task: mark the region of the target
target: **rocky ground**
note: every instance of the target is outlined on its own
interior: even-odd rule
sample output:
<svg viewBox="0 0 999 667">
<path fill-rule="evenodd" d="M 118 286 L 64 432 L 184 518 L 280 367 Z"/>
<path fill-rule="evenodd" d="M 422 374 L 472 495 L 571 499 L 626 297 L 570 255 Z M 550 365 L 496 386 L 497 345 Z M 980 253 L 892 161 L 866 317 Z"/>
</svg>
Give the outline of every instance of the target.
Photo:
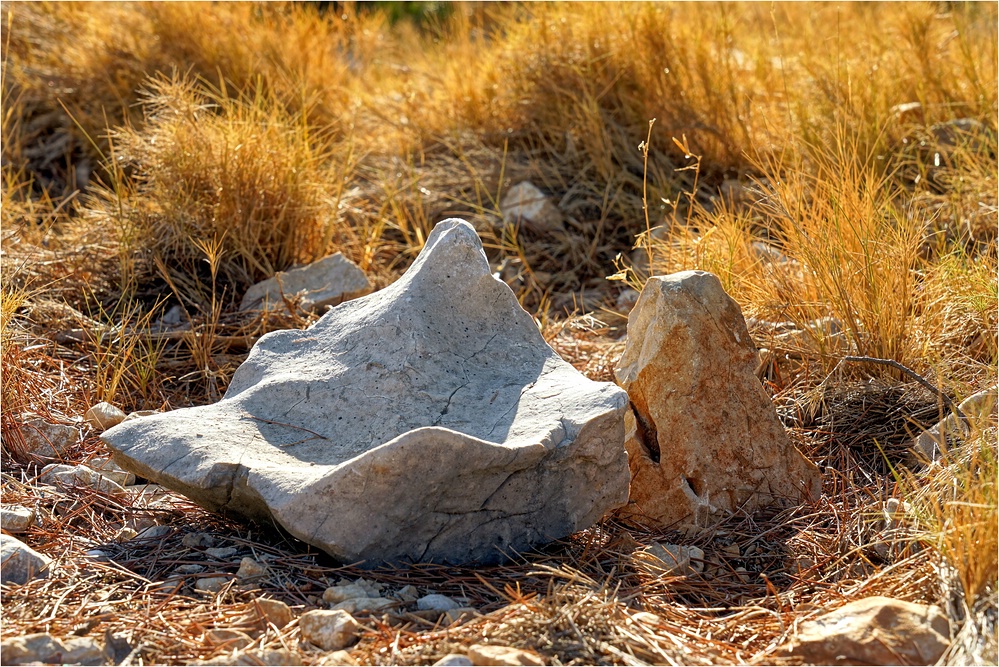
<svg viewBox="0 0 999 667">
<path fill-rule="evenodd" d="M 3 664 L 993 664 L 997 661 L 997 12 L 993 4 L 504 4 L 418 7 L 410 18 L 375 4 L 14 3 L 4 6 L 0 286 Z M 503 563 L 462 565 L 459 538 L 441 549 L 436 565 L 356 562 L 371 555 L 315 539 L 301 505 L 238 504 L 267 485 L 269 501 L 292 496 L 318 477 L 289 462 L 295 449 L 355 436 L 358 456 L 427 486 L 419 499 L 397 484 L 371 522 L 432 496 L 430 481 L 482 457 L 363 458 L 395 436 L 414 443 L 415 426 L 452 427 L 460 446 L 543 450 L 530 502 L 555 516 L 558 540 L 536 516 Z M 335 395 L 360 426 L 342 430 L 324 425 L 336 405 L 284 415 L 282 400 L 239 402 L 231 387 L 254 393 L 271 339 L 301 350 L 302 373 L 328 382 L 328 346 L 350 367 L 342 376 L 374 378 L 385 387 Z M 387 298 L 429 243 L 436 222 L 460 216 L 484 244 L 479 275 L 437 279 L 436 317 L 389 320 L 359 306 Z M 201 425 L 236 439 L 270 433 L 281 455 L 264 449 L 242 460 L 191 458 Z M 503 439 L 494 425 L 508 413 L 474 401 L 519 403 L 522 365 L 556 366 L 557 391 L 538 385 Z M 630 504 L 624 502 L 621 450 L 597 466 L 583 424 L 614 422 L 630 455 Z M 592 485 L 559 515 L 570 477 L 545 469 L 560 444 L 574 450 Z M 144 463 L 160 438 L 186 448 L 187 469 Z M 524 347 L 455 327 L 459 319 L 493 319 L 490 331 L 516 330 Z M 424 326 L 440 363 L 404 363 Z M 462 498 L 482 501 L 488 475 L 453 484 Z M 272 458 L 296 472 L 242 485 Z M 356 314 L 351 326 L 317 324 L 328 307 Z M 502 368 L 460 379 L 466 363 L 502 360 Z M 362 345 L 395 340 L 389 353 L 360 355 Z M 142 434 L 130 455 L 115 434 Z M 328 504 L 335 521 L 360 504 Z"/>
</svg>

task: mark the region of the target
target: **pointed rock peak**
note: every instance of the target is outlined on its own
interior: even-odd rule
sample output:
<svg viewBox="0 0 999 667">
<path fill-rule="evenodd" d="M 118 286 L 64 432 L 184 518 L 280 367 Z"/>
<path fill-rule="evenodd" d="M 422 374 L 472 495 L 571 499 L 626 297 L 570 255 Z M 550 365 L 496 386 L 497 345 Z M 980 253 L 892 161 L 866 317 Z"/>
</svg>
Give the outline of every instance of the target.
<svg viewBox="0 0 999 667">
<path fill-rule="evenodd" d="M 386 289 L 336 306 L 307 331 L 276 331 L 261 338 L 236 373 L 224 398 L 214 405 L 179 410 L 123 423 L 103 435 L 122 467 L 178 491 L 207 508 L 257 520 L 275 521 L 293 534 L 343 560 L 374 566 L 387 562 L 427 561 L 452 563 L 489 562 L 582 529 L 626 501 L 629 477 L 622 425 L 627 396 L 615 385 L 590 381 L 554 354 L 507 285 L 492 277 L 475 229 L 462 220 L 447 220 L 436 227 L 416 261 L 400 279 Z"/>
<path fill-rule="evenodd" d="M 622 513 L 639 524 L 662 527 L 681 525 L 704 526 L 718 513 L 755 510 L 771 504 L 814 499 L 821 493 L 819 470 L 793 447 L 755 373 L 757 354 L 738 304 L 726 294 L 716 275 L 701 271 L 688 271 L 649 279 L 629 317 L 627 345 L 614 375 L 628 393 L 631 407 L 626 416 L 626 440 L 632 477 L 629 506 Z"/>
</svg>

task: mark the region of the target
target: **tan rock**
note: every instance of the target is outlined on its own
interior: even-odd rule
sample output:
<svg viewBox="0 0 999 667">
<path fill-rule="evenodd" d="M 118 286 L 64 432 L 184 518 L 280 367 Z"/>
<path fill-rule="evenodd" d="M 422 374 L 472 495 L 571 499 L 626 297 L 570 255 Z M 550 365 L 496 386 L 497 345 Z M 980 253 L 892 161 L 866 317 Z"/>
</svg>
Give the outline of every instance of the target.
<svg viewBox="0 0 999 667">
<path fill-rule="evenodd" d="M 266 564 L 257 561 L 249 557 L 243 557 L 241 561 L 239 569 L 236 575 L 237 579 L 256 579 L 264 576 L 269 572 Z"/>
<path fill-rule="evenodd" d="M 316 664 L 322 666 L 355 666 L 359 664 L 355 658 L 347 650 L 338 650 L 330 653 L 325 656 Z"/>
<path fill-rule="evenodd" d="M 322 599 L 331 604 L 335 604 L 349 600 L 358 599 L 379 597 L 377 592 L 372 592 L 369 588 L 357 583 L 343 583 L 326 589 L 323 594 Z"/>
<path fill-rule="evenodd" d="M 126 415 L 122 410 L 107 402 L 101 402 L 89 408 L 85 413 L 84 418 L 96 431 L 101 432 L 118 424 L 126 419 Z"/>
<path fill-rule="evenodd" d="M 286 603 L 276 600 L 264 598 L 258 598 L 253 601 L 252 606 L 257 622 L 269 624 L 281 629 L 290 623 L 292 619 L 292 613 L 290 608 Z"/>
<path fill-rule="evenodd" d="M 653 543 L 649 547 L 634 554 L 637 560 L 647 569 L 659 576 L 691 576 L 703 572 L 705 552 L 698 547 L 661 543 Z"/>
<path fill-rule="evenodd" d="M 517 226 L 521 225 L 536 232 L 549 232 L 564 231 L 564 220 L 562 214 L 544 193 L 529 181 L 523 181 L 510 188 L 500 202 L 500 209 L 505 223 Z"/>
<path fill-rule="evenodd" d="M 73 466 L 60 464 L 49 464 L 42 468 L 39 478 L 40 482 L 66 487 L 90 487 L 109 494 L 124 494 L 124 487 L 114 480 L 107 476 L 82 464 Z"/>
<path fill-rule="evenodd" d="M 535 653 L 511 647 L 477 644 L 468 648 L 467 656 L 474 665 L 499 666 L 545 666 L 544 660 Z"/>
<path fill-rule="evenodd" d="M 776 415 L 773 406 L 755 374 L 758 356 L 738 304 L 725 293 L 718 278 L 700 270 L 650 278 L 629 318 L 627 346 L 615 372 L 619 384 L 628 392 L 632 408 L 625 414 L 626 442 L 632 476 L 629 505 L 622 510 L 624 518 L 646 525 L 665 527 L 705 525 L 713 514 L 754 510 L 781 501 L 795 503 L 819 497 L 821 481 L 818 469 L 794 448 Z"/>
<path fill-rule="evenodd" d="M 84 637 L 70 637 L 59 639 L 47 633 L 39 633 L 5 639 L 0 645 L 0 651 L 4 665 L 51 664 L 102 665 L 109 664 L 107 652 L 94 638 Z"/>
<path fill-rule="evenodd" d="M 286 649 L 251 649 L 245 651 L 241 650 L 224 654 L 208 660 L 200 661 L 193 663 L 199 665 L 216 665 L 253 666 L 290 666 L 302 664 L 301 657 Z"/>
<path fill-rule="evenodd" d="M 32 419 L 21 425 L 20 430 L 23 439 L 26 453 L 32 454 L 43 459 L 60 458 L 71 447 L 77 443 L 80 437 L 80 431 L 76 427 L 59 424 L 50 423 L 40 419 Z"/>
<path fill-rule="evenodd" d="M 203 577 L 198 579 L 194 586 L 194 590 L 209 593 L 218 593 L 221 589 L 232 581 L 232 577 L 222 576 L 214 576 L 212 577 Z"/>
<path fill-rule="evenodd" d="M 356 642 L 360 626 L 357 622 L 348 612 L 341 610 L 314 610 L 305 613 L 299 619 L 299 626 L 301 630 L 303 639 L 327 651 L 337 651 Z"/>
<path fill-rule="evenodd" d="M 227 650 L 242 649 L 250 645 L 254 641 L 251 637 L 245 633 L 237 630 L 222 628 L 208 630 L 205 634 L 206 641 L 209 645 Z"/>
<path fill-rule="evenodd" d="M 394 599 L 380 598 L 358 598 L 350 599 L 334 604 L 331 608 L 335 610 L 343 610 L 351 614 L 370 613 L 393 607 L 398 604 Z"/>
<path fill-rule="evenodd" d="M 26 531 L 35 523 L 36 517 L 36 513 L 34 509 L 16 505 L 5 505 L 0 510 L 0 528 L 9 533 L 21 533 Z"/>
<path fill-rule="evenodd" d="M 796 636 L 785 651 L 809 664 L 846 665 L 931 665 L 936 663 L 950 643 L 950 622 L 938 607 L 919 604 L 883 597 L 869 597 L 848 604 L 813 620 L 801 623 Z"/>
</svg>

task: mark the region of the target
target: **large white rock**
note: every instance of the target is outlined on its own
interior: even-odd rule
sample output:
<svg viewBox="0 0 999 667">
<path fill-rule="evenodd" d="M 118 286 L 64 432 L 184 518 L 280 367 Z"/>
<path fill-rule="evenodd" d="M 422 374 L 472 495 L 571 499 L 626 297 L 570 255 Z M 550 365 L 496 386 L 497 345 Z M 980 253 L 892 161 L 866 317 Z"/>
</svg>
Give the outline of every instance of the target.
<svg viewBox="0 0 999 667">
<path fill-rule="evenodd" d="M 371 285 L 363 271 L 339 252 L 304 266 L 278 273 L 273 277 L 255 284 L 248 289 L 241 303 L 241 310 L 268 309 L 287 310 L 282 295 L 290 300 L 298 296 L 300 307 L 306 311 L 321 312 L 327 307 L 370 293 Z"/>
<path fill-rule="evenodd" d="M 124 468 L 183 493 L 204 507 L 254 519 L 276 521 L 291 533 L 344 561 L 374 566 L 384 562 L 427 561 L 455 563 L 498 561 L 506 554 L 561 537 L 584 528 L 627 500 L 629 475 L 622 437 L 626 394 L 612 384 L 589 381 L 547 346 L 534 323 L 505 284 L 492 277 L 479 239 L 470 224 L 454 219 L 439 223 L 411 268 L 394 284 L 377 293 L 340 304 L 307 330 L 274 332 L 261 338 L 234 376 L 225 397 L 215 405 L 173 411 L 122 423 L 102 435 Z"/>
<path fill-rule="evenodd" d="M 649 279 L 629 317 L 627 345 L 615 373 L 618 382 L 627 390 L 632 408 L 626 417 L 626 442 L 632 474 L 630 502 L 623 515 L 642 524 L 663 527 L 707 525 L 714 515 L 739 511 L 750 512 L 779 501 L 799 502 L 819 496 L 821 479 L 817 468 L 793 447 L 755 373 L 759 357 L 738 304 L 725 292 L 717 276 L 703 271 L 689 271 Z"/>
</svg>

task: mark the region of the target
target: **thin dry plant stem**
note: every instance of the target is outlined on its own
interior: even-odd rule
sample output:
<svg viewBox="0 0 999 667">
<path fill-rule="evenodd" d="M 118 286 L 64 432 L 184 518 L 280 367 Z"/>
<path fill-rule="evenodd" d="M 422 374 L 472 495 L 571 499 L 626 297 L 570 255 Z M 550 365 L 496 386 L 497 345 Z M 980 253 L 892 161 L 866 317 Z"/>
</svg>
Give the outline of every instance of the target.
<svg viewBox="0 0 999 667">
<path fill-rule="evenodd" d="M 911 369 L 894 360 L 865 356 L 857 356 L 849 355 L 843 357 L 831 374 L 836 372 L 843 363 L 869 363 L 888 366 L 900 371 L 917 381 L 920 385 L 932 392 L 965 424 L 969 423 L 968 418 L 945 392 Z"/>
</svg>

